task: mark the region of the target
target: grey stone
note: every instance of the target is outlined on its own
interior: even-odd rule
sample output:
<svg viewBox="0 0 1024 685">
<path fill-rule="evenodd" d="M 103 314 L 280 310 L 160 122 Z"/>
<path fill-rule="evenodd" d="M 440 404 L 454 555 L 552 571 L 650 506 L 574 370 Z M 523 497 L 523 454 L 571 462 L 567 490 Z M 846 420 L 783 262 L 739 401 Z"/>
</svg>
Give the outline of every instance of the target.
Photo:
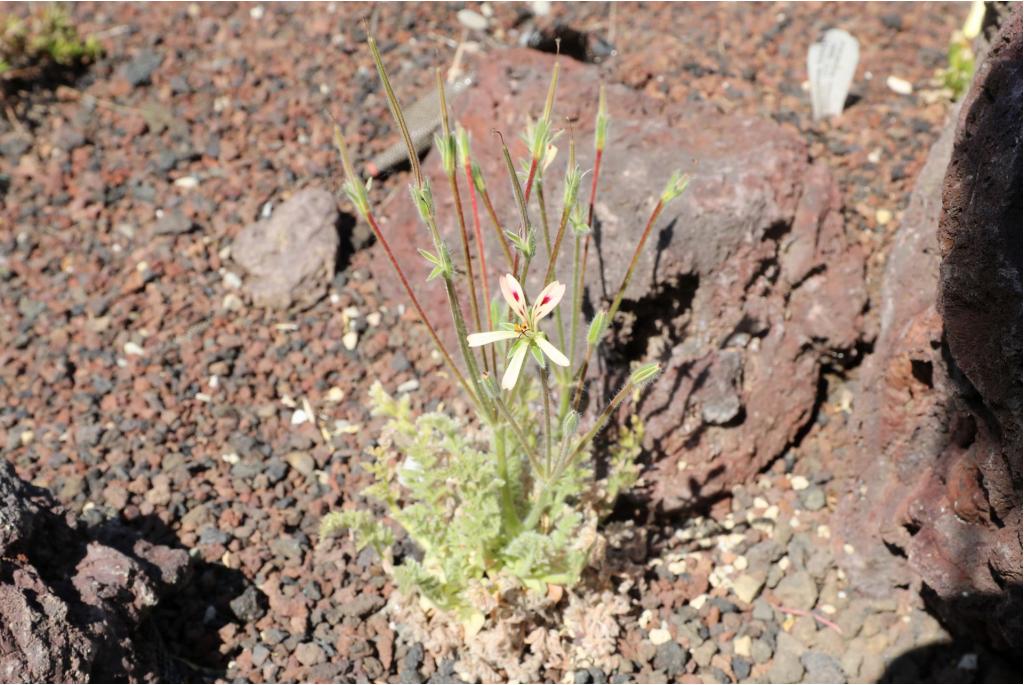
<svg viewBox="0 0 1024 685">
<path fill-rule="evenodd" d="M 692 656 L 695 662 L 702 668 L 707 667 L 710 663 L 712 658 L 718 651 L 718 647 L 713 641 L 709 640 L 692 650 Z"/>
<path fill-rule="evenodd" d="M 363 618 L 380 609 L 385 603 L 384 599 L 379 595 L 371 593 L 365 593 L 359 595 L 352 600 L 341 605 L 341 614 L 344 616 Z"/>
<path fill-rule="evenodd" d="M 779 643 L 775 652 L 774 659 L 767 674 L 769 682 L 776 684 L 787 684 L 800 682 L 804 674 L 805 669 L 800 659 L 800 655 L 803 650 L 801 645 L 795 639 L 784 640 L 789 636 L 785 633 L 779 633 Z"/>
<path fill-rule="evenodd" d="M 232 251 L 234 260 L 248 272 L 243 287 L 256 306 L 285 309 L 293 307 L 301 309 L 309 308 L 324 297 L 333 278 L 339 241 L 337 226 L 339 215 L 333 194 L 321 188 L 308 188 L 297 193 L 275 209 L 271 217 L 248 225 L 237 236 Z"/>
<path fill-rule="evenodd" d="M 684 671 L 687 662 L 689 658 L 689 653 L 675 641 L 670 641 L 658 646 L 653 663 L 655 669 L 664 671 L 670 679 L 674 679 Z"/>
<path fill-rule="evenodd" d="M 788 608 L 803 610 L 809 610 L 814 607 L 818 596 L 818 588 L 812 576 L 806 571 L 795 571 L 784 576 L 774 589 L 774 593 L 781 604 Z"/>
<path fill-rule="evenodd" d="M 771 658 L 773 654 L 773 649 L 766 641 L 759 639 L 751 641 L 750 655 L 754 662 L 754 663 L 759 664 L 767 663 Z"/>
<path fill-rule="evenodd" d="M 180 209 L 173 209 L 167 212 L 153 225 L 153 233 L 157 235 L 177 235 L 187 233 L 193 230 L 194 226 L 193 221 L 184 215 Z"/>
<path fill-rule="evenodd" d="M 840 665 L 831 656 L 818 652 L 809 651 L 800 656 L 800 660 L 807 674 L 807 679 L 812 682 L 823 683 L 847 683 L 847 677 Z"/>
<path fill-rule="evenodd" d="M 252 623 L 262 618 L 266 611 L 267 603 L 267 597 L 255 587 L 251 585 L 244 590 L 242 594 L 230 601 L 229 607 L 238 619 L 246 623 Z M 257 651 L 253 650 L 254 659 Z"/>
<path fill-rule="evenodd" d="M 823 488 L 817 485 L 813 485 L 800 492 L 800 497 L 801 505 L 806 509 L 810 511 L 817 511 L 823 508 L 826 504 L 826 496 Z"/>
<path fill-rule="evenodd" d="M 731 666 L 734 674 L 737 680 L 744 680 L 750 676 L 751 672 L 751 662 L 741 657 L 735 656 L 731 660 Z"/>
<path fill-rule="evenodd" d="M 155 71 L 163 62 L 163 55 L 151 50 L 145 49 L 136 54 L 134 58 L 123 67 L 120 74 L 133 86 L 137 87 L 150 83 L 152 75 Z"/>
</svg>

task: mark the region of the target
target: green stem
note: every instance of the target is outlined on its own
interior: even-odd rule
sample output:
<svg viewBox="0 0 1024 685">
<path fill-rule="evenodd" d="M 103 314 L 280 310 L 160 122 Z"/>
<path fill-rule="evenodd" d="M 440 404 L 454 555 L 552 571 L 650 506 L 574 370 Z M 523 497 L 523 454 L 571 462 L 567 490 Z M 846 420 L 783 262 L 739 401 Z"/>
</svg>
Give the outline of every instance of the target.
<svg viewBox="0 0 1024 685">
<path fill-rule="evenodd" d="M 494 324 L 491 312 L 489 287 L 488 282 L 489 277 L 486 259 L 486 251 L 481 229 L 475 184 L 473 180 L 471 164 L 467 158 L 464 168 L 470 196 L 475 239 L 477 243 L 481 269 L 481 281 L 485 310 L 488 326 L 487 330 L 494 330 Z M 497 373 L 495 346 L 491 345 L 490 364 L 493 373 Z M 485 353 L 485 369 L 487 366 L 487 357 Z"/>
<path fill-rule="evenodd" d="M 488 213 L 491 219 L 494 228 L 507 261 L 509 270 L 513 272 L 515 268 L 514 263 L 513 253 L 496 214 L 492 201 L 485 186 L 484 185 L 481 195 Z"/>
<path fill-rule="evenodd" d="M 495 449 L 499 474 L 502 481 L 502 520 L 507 533 L 511 534 L 518 528 L 518 516 L 516 512 L 508 472 L 505 427 L 495 427 Z"/>
<path fill-rule="evenodd" d="M 551 473 L 551 463 L 552 427 L 550 401 L 550 392 L 547 366 L 539 368 L 538 373 L 540 377 L 544 412 L 545 460 L 545 477 Z"/>
<path fill-rule="evenodd" d="M 559 464 L 556 474 L 559 478 L 588 443 L 591 442 L 608 421 L 613 413 L 628 396 L 634 385 L 630 380 L 624 385 L 598 417 L 589 431 L 580 439 L 564 461 Z"/>
<path fill-rule="evenodd" d="M 500 132 L 496 132 L 501 140 L 501 144 L 508 174 L 513 187 L 514 193 L 520 213 L 521 223 L 521 230 L 520 237 L 529 244 L 533 243 L 532 236 L 532 227 L 529 221 L 526 202 L 508 149 Z M 535 246 L 531 245 L 531 250 L 524 255 L 523 267 L 520 273 L 516 274 L 517 278 L 521 284 L 525 284 L 531 259 Z M 518 252 L 514 263 L 518 266 Z M 530 177 L 532 181 L 532 171 Z"/>
<path fill-rule="evenodd" d="M 543 176 L 539 173 L 536 179 L 537 193 L 537 200 L 540 213 L 546 248 L 546 253 L 550 262 L 552 254 L 552 246 L 549 228 L 549 225 L 543 188 Z"/>
<path fill-rule="evenodd" d="M 528 442 L 527 437 L 502 398 L 499 391 L 495 396 L 495 405 L 502 416 L 508 423 L 513 432 L 524 451 L 532 468 L 536 473 L 540 473 L 540 463 L 530 446 Z"/>
<path fill-rule="evenodd" d="M 477 295 L 477 291 L 469 243 L 469 238 L 463 211 L 460 192 L 458 187 L 454 154 L 454 141 L 452 141 L 452 149 L 450 164 L 446 171 L 453 198 L 456 217 L 459 226 L 466 272 L 466 284 L 469 291 L 474 322 L 478 331 L 482 328 Z M 446 100 L 443 81 L 441 75 L 440 69 L 436 69 L 436 80 L 439 96 L 443 137 L 447 141 L 451 141 L 451 134 Z M 481 349 L 481 357 L 486 368 L 486 353 Z"/>
<path fill-rule="evenodd" d="M 574 241 L 573 272 L 573 288 L 570 314 L 571 320 L 570 327 L 569 352 L 570 364 L 568 368 L 571 375 L 571 369 L 576 368 L 576 360 L 578 329 L 578 323 L 582 315 L 581 307 L 582 301 L 582 291 L 579 280 L 579 273 L 581 266 L 581 237 L 577 234 Z M 563 386 L 560 397 L 559 420 L 563 419 L 569 407 L 571 382 Z"/>
</svg>

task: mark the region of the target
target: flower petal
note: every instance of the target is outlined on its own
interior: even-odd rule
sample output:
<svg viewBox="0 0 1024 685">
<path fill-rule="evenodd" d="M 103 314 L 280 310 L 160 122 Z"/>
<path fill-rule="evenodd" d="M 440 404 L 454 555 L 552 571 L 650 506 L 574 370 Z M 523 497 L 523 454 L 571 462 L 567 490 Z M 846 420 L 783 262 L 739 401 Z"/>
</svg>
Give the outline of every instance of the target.
<svg viewBox="0 0 1024 685">
<path fill-rule="evenodd" d="M 522 287 L 512 274 L 509 273 L 499 279 L 499 284 L 502 294 L 509 305 L 519 318 L 526 319 L 526 313 L 527 313 L 525 296 Z"/>
<path fill-rule="evenodd" d="M 542 290 L 533 306 L 533 319 L 534 324 L 547 315 L 558 305 L 564 294 L 566 289 L 566 285 L 554 280 Z"/>
<path fill-rule="evenodd" d="M 519 346 L 512 358 L 503 376 L 501 386 L 503 389 L 510 390 L 514 388 L 526 357 L 529 346 L 527 343 Z"/>
<path fill-rule="evenodd" d="M 470 334 L 467 337 L 469 347 L 477 347 L 488 344 L 517 337 L 518 334 L 513 331 L 492 331 Z"/>
<path fill-rule="evenodd" d="M 541 335 L 537 335 L 533 339 L 550 360 L 556 364 L 564 367 L 569 366 L 570 363 L 567 357 Z"/>
</svg>

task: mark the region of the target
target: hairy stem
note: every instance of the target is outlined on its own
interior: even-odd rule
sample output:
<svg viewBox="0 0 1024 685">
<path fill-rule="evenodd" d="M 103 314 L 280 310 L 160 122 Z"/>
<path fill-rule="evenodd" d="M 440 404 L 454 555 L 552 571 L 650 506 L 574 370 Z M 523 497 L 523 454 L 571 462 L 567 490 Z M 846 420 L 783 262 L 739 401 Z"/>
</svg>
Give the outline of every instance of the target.
<svg viewBox="0 0 1024 685">
<path fill-rule="evenodd" d="M 613 413 L 628 396 L 630 391 L 636 386 L 628 380 L 598 417 L 589 431 L 581 437 L 564 461 L 558 465 L 558 476 L 568 468 L 580 453 L 596 436 L 608 421 Z"/>
<path fill-rule="evenodd" d="M 520 213 L 521 223 L 520 238 L 532 243 L 531 237 L 532 229 L 528 216 L 526 201 L 521 187 L 508 149 L 499 131 L 498 132 L 509 177 L 513 187 L 514 193 Z M 519 282 L 525 284 L 533 249 L 524 256 L 524 262 L 522 270 L 516 275 Z M 518 267 L 518 252 L 515 260 Z"/>
<path fill-rule="evenodd" d="M 443 277 L 448 301 L 459 342 L 460 350 L 478 401 L 478 406 L 482 408 L 484 417 L 489 422 L 494 420 L 493 410 L 484 401 L 484 395 L 480 386 L 479 375 L 474 355 L 468 346 L 466 325 L 458 295 L 450 274 L 445 273 Z M 415 148 L 399 102 L 392 88 L 375 41 L 371 35 L 368 40 L 379 76 L 384 86 L 390 108 L 405 141 L 410 162 L 416 176 L 417 186 L 421 192 L 426 185 L 419 163 Z M 443 253 L 443 241 L 437 226 L 432 203 L 428 215 L 424 217 L 438 256 Z"/>
<path fill-rule="evenodd" d="M 643 232 L 636 246 L 629 266 L 624 276 L 608 314 L 608 322 L 612 321 L 620 305 L 626 289 L 629 284 L 636 266 L 638 262 L 639 256 L 652 230 L 653 226 L 661 212 L 664 206 L 664 199 L 659 199 L 650 216 Z"/>
<path fill-rule="evenodd" d="M 577 234 L 574 240 L 573 267 L 573 287 L 570 314 L 570 333 L 568 350 L 570 362 L 568 369 L 570 374 L 572 369 L 576 368 L 577 356 L 578 323 L 582 315 L 582 289 L 580 281 L 581 255 L 581 237 Z M 569 406 L 571 383 L 565 383 L 560 396 L 560 402 L 559 419 L 563 418 L 568 410 Z"/>
<path fill-rule="evenodd" d="M 372 36 L 368 36 L 367 40 L 380 78 L 384 87 L 390 110 L 397 123 L 406 146 L 411 167 L 416 179 L 417 186 L 422 187 L 424 182 L 418 156 L 402 111 L 401 107 L 392 87 L 383 63 L 376 41 Z"/>
<path fill-rule="evenodd" d="M 472 401 L 480 408 L 478 396 L 469 386 L 466 380 L 442 342 L 410 285 L 388 242 L 372 214 L 367 214 L 367 220 L 377 239 L 385 251 L 420 319 L 427 329 L 435 345 L 441 354 L 446 365 Z"/>
<path fill-rule="evenodd" d="M 475 239 L 477 243 L 480 262 L 482 291 L 483 295 L 483 307 L 485 311 L 489 330 L 494 330 L 494 324 L 490 305 L 489 276 L 487 266 L 485 245 L 482 234 L 475 186 L 472 175 L 472 166 L 468 158 L 464 166 L 470 197 Z M 497 372 L 495 349 L 492 345 L 490 363 L 493 373 Z"/>
<path fill-rule="evenodd" d="M 513 254 L 495 211 L 494 207 L 486 187 L 484 187 L 481 194 L 486 208 L 489 215 L 507 261 L 509 270 L 514 272 L 515 268 Z"/>
<path fill-rule="evenodd" d="M 460 192 L 458 186 L 453 153 L 451 163 L 446 172 L 453 198 L 456 217 L 459 226 L 465 264 L 466 284 L 470 294 L 471 308 L 475 325 L 477 330 L 481 330 L 481 321 L 477 296 L 477 290 L 474 273 L 467 229 L 464 217 Z M 443 137 L 447 140 L 451 140 L 451 133 L 443 80 L 439 68 L 435 72 L 440 104 Z M 485 367 L 487 362 L 486 353 L 481 349 L 481 354 Z"/>
<path fill-rule="evenodd" d="M 546 477 L 551 471 L 552 464 L 551 460 L 552 456 L 551 448 L 552 442 L 552 427 L 550 401 L 550 392 L 547 367 L 545 366 L 539 368 L 538 372 L 541 382 L 541 387 L 543 400 L 544 416 L 545 456 L 545 468 L 544 473 Z"/>
</svg>

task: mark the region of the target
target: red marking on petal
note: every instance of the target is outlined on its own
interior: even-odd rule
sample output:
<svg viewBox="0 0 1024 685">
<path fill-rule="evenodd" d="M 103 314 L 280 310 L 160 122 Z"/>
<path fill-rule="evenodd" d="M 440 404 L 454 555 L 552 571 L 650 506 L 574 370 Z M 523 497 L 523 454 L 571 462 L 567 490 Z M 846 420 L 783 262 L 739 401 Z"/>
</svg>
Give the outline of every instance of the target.
<svg viewBox="0 0 1024 685">
<path fill-rule="evenodd" d="M 546 296 L 542 299 L 541 304 L 542 305 L 546 304 L 551 300 L 550 296 Z"/>
<path fill-rule="evenodd" d="M 520 298 L 518 292 L 516 291 L 512 291 L 513 298 L 518 302 Z"/>
</svg>

